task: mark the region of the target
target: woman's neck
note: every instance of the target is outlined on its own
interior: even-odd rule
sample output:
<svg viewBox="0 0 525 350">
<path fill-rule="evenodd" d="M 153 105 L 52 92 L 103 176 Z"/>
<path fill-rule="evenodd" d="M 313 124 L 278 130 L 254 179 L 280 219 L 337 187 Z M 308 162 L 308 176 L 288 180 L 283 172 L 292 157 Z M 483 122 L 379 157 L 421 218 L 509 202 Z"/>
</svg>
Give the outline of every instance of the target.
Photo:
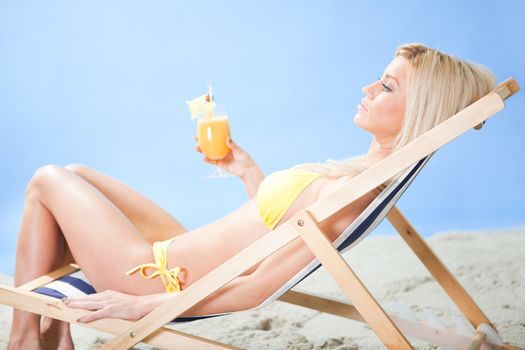
<svg viewBox="0 0 525 350">
<path fill-rule="evenodd" d="M 385 158 L 392 153 L 394 146 L 394 142 L 381 142 L 374 138 L 370 146 L 368 151 L 364 157 L 363 156 L 362 162 L 367 168 L 379 162 Z"/>
</svg>

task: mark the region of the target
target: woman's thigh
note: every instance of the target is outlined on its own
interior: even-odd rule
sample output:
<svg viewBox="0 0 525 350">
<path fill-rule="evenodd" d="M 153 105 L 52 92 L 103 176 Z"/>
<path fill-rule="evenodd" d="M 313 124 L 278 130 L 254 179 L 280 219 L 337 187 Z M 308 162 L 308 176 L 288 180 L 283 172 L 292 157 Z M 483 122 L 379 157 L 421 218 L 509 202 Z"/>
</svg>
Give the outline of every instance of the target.
<svg viewBox="0 0 525 350">
<path fill-rule="evenodd" d="M 188 230 L 175 218 L 151 200 L 119 181 L 102 173 L 79 164 L 66 165 L 66 169 L 73 171 L 97 188 L 100 192 L 116 205 L 128 218 L 150 243 L 157 241 L 165 240 L 177 235 L 184 233 Z"/>
<path fill-rule="evenodd" d="M 131 276 L 126 275 L 126 271 L 139 264 L 153 261 L 151 245 L 122 211 L 101 192 L 82 178 L 69 170 L 55 166 L 47 166 L 40 169 L 33 178 L 32 185 L 36 187 L 39 200 L 51 213 L 59 225 L 73 257 L 97 291 L 111 289 L 133 294 L 146 294 L 162 292 L 163 288 L 161 281 L 144 280 L 138 273 Z"/>
</svg>

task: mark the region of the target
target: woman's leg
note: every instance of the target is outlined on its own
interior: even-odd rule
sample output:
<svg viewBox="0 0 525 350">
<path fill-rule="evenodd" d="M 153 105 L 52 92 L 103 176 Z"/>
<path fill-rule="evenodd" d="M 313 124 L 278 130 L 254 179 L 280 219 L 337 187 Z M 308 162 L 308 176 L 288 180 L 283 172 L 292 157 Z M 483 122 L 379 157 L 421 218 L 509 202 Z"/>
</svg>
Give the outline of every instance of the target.
<svg viewBox="0 0 525 350">
<path fill-rule="evenodd" d="M 59 266 L 59 261 L 62 257 L 64 248 L 64 241 L 59 238 L 60 229 L 51 214 L 40 202 L 37 196 L 34 186 L 35 181 L 32 181 L 26 191 L 25 201 L 17 246 L 15 278 L 15 286 L 19 286 L 29 281 L 37 273 L 39 262 L 35 260 L 39 255 L 35 256 L 31 256 L 37 249 L 40 246 L 43 252 L 48 252 L 47 261 L 43 261 L 49 266 L 42 266 L 44 269 L 42 274 Z M 40 316 L 14 309 L 13 316 L 13 321 L 11 327 L 11 333 L 8 348 L 16 349 L 24 347 L 40 348 Z M 45 232 L 45 235 L 38 235 L 35 231 Z M 27 264 L 27 260 L 33 263 L 31 265 Z M 45 238 L 44 243 L 41 238 Z M 33 180 L 37 177 L 34 175 Z M 45 246 L 40 244 L 45 243 Z"/>
<path fill-rule="evenodd" d="M 64 249 L 66 240 L 73 256 L 97 290 L 112 289 L 138 294 L 157 293 L 163 290 L 161 284 L 149 283 L 138 276 L 126 276 L 124 272 L 137 264 L 152 260 L 151 246 L 132 223 L 117 206 L 92 185 L 71 171 L 54 166 L 40 168 L 31 181 L 27 191 L 18 245 L 15 278 L 15 285 L 20 285 L 52 270 L 64 263 Z M 14 348 L 22 337 L 37 348 L 39 347 L 39 316 L 15 310 L 12 329 L 11 346 Z"/>
<path fill-rule="evenodd" d="M 65 167 L 67 169 L 75 173 L 91 184 L 118 207 L 124 214 L 150 243 L 157 241 L 165 240 L 188 231 L 180 222 L 159 206 L 148 198 L 142 195 L 123 183 L 102 173 L 79 164 L 72 164 Z M 42 328 L 43 340 L 53 343 L 71 343 L 69 327 L 69 323 L 50 319 L 46 319 Z M 67 244 L 65 246 L 66 253 L 68 251 Z M 58 334 L 60 339 L 56 339 Z"/>
<path fill-rule="evenodd" d="M 83 178 L 95 187 L 118 207 L 150 243 L 161 240 L 165 240 L 188 231 L 187 229 L 171 215 L 151 200 L 137 192 L 121 182 L 104 174 L 79 164 L 73 164 L 65 167 Z"/>
</svg>

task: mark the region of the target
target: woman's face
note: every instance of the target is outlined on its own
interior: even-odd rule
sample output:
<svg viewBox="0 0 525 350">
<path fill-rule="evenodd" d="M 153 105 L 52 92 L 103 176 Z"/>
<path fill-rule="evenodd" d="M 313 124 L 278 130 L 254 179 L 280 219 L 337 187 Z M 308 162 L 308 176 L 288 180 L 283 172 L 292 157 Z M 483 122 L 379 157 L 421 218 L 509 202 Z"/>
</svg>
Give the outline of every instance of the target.
<svg viewBox="0 0 525 350">
<path fill-rule="evenodd" d="M 363 88 L 364 97 L 358 106 L 358 110 L 354 120 L 355 124 L 361 128 L 373 134 L 378 141 L 388 142 L 392 142 L 401 129 L 402 123 L 406 108 L 406 88 L 408 71 L 410 67 L 409 61 L 401 56 L 396 56 L 386 68 L 382 77 L 377 81 Z"/>
</svg>

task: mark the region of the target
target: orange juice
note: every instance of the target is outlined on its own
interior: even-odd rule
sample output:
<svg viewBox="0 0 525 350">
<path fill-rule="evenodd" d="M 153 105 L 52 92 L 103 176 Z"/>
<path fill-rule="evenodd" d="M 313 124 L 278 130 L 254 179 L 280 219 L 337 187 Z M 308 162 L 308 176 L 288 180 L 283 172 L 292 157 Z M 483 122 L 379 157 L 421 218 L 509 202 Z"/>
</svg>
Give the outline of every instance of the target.
<svg viewBox="0 0 525 350">
<path fill-rule="evenodd" d="M 198 121 L 198 140 L 200 148 L 207 157 L 213 160 L 219 160 L 225 157 L 230 150 L 227 146 L 226 141 L 230 134 L 230 130 L 227 116 L 219 116 L 221 117 L 201 118 Z"/>
</svg>

